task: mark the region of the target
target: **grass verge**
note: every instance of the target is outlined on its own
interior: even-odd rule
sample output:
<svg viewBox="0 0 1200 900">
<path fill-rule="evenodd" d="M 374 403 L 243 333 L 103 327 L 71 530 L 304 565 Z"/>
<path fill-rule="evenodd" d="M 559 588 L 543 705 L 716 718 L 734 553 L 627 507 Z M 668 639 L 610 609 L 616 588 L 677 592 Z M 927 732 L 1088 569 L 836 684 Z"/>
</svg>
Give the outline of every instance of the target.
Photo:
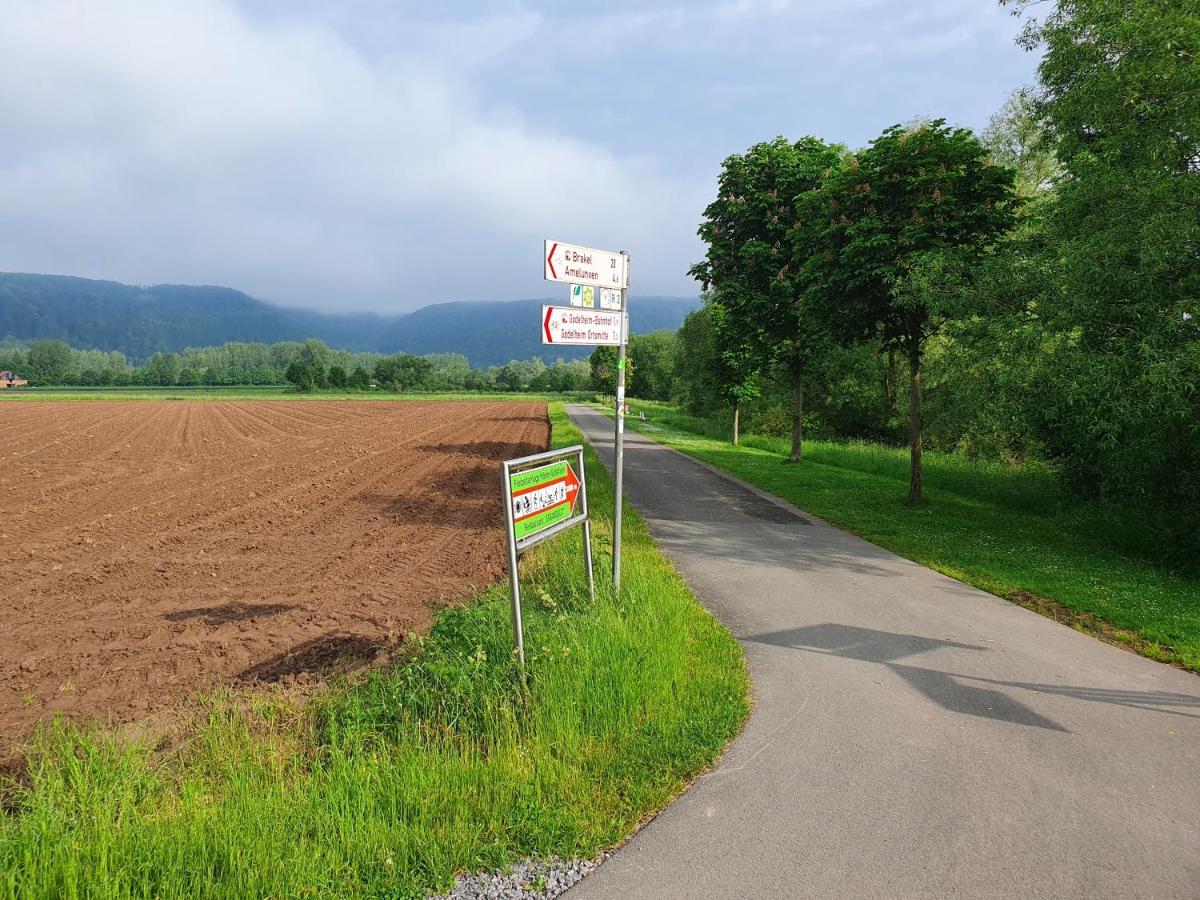
<svg viewBox="0 0 1200 900">
<path fill-rule="evenodd" d="M 532 550 L 522 561 L 529 663 L 528 689 L 521 689 L 512 655 L 507 589 L 497 585 L 466 606 L 442 612 L 429 635 L 415 642 L 413 659 L 392 671 L 331 687 L 307 704 L 253 692 L 207 700 L 205 720 L 168 750 L 147 741 L 128 743 L 101 729 L 45 728 L 29 753 L 26 777 L 0 783 L 0 895 L 11 897 L 418 897 L 449 887 L 456 872 L 496 868 L 527 855 L 590 856 L 620 840 L 714 760 L 748 713 L 748 681 L 740 650 L 730 635 L 704 611 L 651 542 L 642 519 L 626 510 L 622 599 L 605 592 L 592 604 L 584 588 L 579 529 Z M 608 546 L 612 482 L 588 448 L 588 483 L 599 546 Z M 557 403 L 550 411 L 557 446 L 581 440 Z"/>
<path fill-rule="evenodd" d="M 1200 672 L 1200 581 L 1122 553 L 1122 529 L 1136 533 L 1139 523 L 1099 519 L 1095 511 L 1066 502 L 1052 469 L 1035 465 L 1016 467 L 972 461 L 959 456 L 928 452 L 924 458 L 927 504 L 916 508 L 905 503 L 909 466 L 907 450 L 863 443 L 805 442 L 805 459 L 799 466 L 787 463 L 788 440 L 750 435 L 736 449 L 712 423 L 686 415 L 666 404 L 632 401 L 629 427 L 714 466 L 905 557 L 1143 655 Z"/>
</svg>

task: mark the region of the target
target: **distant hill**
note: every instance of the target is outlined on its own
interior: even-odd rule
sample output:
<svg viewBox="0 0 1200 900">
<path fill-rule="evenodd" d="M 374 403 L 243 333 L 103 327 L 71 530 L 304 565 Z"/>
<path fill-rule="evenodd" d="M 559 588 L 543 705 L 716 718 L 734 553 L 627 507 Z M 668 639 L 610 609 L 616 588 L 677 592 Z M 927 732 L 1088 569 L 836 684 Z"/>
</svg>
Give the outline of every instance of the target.
<svg viewBox="0 0 1200 900">
<path fill-rule="evenodd" d="M 388 317 L 370 313 L 332 314 L 274 306 L 226 287 L 173 285 L 144 287 L 66 276 L 0 273 L 0 338 L 24 342 L 54 338 L 80 348 L 121 351 L 139 362 L 155 352 L 177 352 L 189 346 L 215 345 L 231 341 L 270 343 L 314 337 L 346 350 L 413 353 L 454 352 L 465 354 L 473 365 L 483 367 L 536 356 L 546 359 L 583 357 L 589 351 L 542 347 L 537 321 L 542 300 L 440 303 L 404 315 Z M 638 333 L 679 326 L 688 312 L 700 305 L 696 298 L 634 297 L 631 301 L 631 328 Z"/>
<path fill-rule="evenodd" d="M 328 336 L 349 349 L 364 349 L 388 322 L 379 316 L 329 316 L 280 308 L 254 299 L 241 292 L 224 287 L 164 285 L 143 288 L 113 282 L 63 276 L 0 273 L 0 337 L 24 341 L 58 339 L 79 348 L 121 351 L 138 361 L 156 352 L 178 351 L 188 347 L 220 344 L 228 341 L 271 342 Z"/>
</svg>

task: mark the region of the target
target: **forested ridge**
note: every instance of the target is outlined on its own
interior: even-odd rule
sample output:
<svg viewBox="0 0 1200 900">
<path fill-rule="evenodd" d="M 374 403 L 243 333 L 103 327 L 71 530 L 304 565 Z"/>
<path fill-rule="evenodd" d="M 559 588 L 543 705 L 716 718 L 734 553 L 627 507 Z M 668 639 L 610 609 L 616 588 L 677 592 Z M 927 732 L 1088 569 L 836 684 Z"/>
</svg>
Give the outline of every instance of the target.
<svg viewBox="0 0 1200 900">
<path fill-rule="evenodd" d="M 453 352 L 467 356 L 473 365 L 485 368 L 515 359 L 539 358 L 548 364 L 558 358 L 579 359 L 586 356 L 586 349 L 542 347 L 536 321 L 542 300 L 431 303 L 408 314 L 328 313 L 272 305 L 226 287 L 175 285 L 135 286 L 68 276 L 0 273 L 0 339 L 12 346 L 57 339 L 77 349 L 120 352 L 137 365 L 156 353 L 180 353 L 188 348 L 217 346 L 227 343 L 261 343 L 298 342 L 313 337 L 333 347 L 355 352 L 428 354 Z M 630 323 L 636 333 L 678 327 L 684 316 L 699 304 L 694 298 L 637 296 Z"/>
</svg>

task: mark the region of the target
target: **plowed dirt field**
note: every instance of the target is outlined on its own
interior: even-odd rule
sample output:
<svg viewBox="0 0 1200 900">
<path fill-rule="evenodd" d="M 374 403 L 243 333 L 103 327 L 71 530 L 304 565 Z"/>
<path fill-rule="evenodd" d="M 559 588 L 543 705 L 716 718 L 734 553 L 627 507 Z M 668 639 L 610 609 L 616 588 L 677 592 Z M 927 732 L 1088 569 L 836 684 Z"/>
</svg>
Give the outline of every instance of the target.
<svg viewBox="0 0 1200 900">
<path fill-rule="evenodd" d="M 545 406 L 531 403 L 465 402 L 248 401 L 244 402 L 0 402 L 0 752 L 56 712 L 122 721 L 216 683 L 307 679 L 335 664 L 372 659 L 380 646 L 428 623 L 435 603 L 455 600 L 503 575 L 503 537 L 497 461 L 545 449 L 550 434 Z"/>
</svg>

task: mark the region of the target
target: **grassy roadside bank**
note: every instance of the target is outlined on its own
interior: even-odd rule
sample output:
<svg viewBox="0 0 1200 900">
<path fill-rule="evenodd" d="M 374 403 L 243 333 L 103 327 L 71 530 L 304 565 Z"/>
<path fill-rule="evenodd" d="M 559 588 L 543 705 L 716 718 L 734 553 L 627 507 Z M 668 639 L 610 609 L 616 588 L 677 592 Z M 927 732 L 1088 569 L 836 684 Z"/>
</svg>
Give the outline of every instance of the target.
<svg viewBox="0 0 1200 900">
<path fill-rule="evenodd" d="M 1122 553 L 1109 530 L 1122 528 L 1121 522 L 1098 522 L 1083 511 L 1058 503 L 1059 492 L 1052 471 L 1031 466 L 1020 468 L 974 462 L 957 456 L 927 452 L 924 463 L 929 506 L 914 509 L 904 503 L 908 476 L 908 451 L 876 445 L 807 441 L 802 465 L 788 465 L 786 440 L 749 435 L 738 449 L 709 431 L 710 425 L 664 404 L 632 401 L 629 427 L 736 476 L 902 556 L 1148 656 L 1200 672 L 1200 582 Z"/>
<path fill-rule="evenodd" d="M 498 585 L 461 608 L 443 611 L 429 635 L 414 643 L 412 661 L 392 671 L 331 686 L 307 703 L 264 692 L 237 692 L 205 701 L 200 722 L 166 741 L 120 739 L 105 730 L 46 729 L 30 752 L 26 779 L 0 781 L 0 897 L 230 897 L 259 896 L 420 897 L 449 887 L 456 871 L 496 868 L 527 855 L 591 856 L 622 838 L 713 761 L 748 713 L 747 677 L 737 642 L 704 611 L 654 547 L 639 516 L 626 514 L 623 598 L 586 599 L 577 531 L 535 549 L 523 561 L 529 672 L 528 691 L 521 690 L 512 658 L 507 590 Z M 588 449 L 588 483 L 599 547 L 607 547 L 612 493 L 608 474 Z M 556 403 L 550 408 L 555 445 L 576 443 L 579 435 Z"/>
</svg>

